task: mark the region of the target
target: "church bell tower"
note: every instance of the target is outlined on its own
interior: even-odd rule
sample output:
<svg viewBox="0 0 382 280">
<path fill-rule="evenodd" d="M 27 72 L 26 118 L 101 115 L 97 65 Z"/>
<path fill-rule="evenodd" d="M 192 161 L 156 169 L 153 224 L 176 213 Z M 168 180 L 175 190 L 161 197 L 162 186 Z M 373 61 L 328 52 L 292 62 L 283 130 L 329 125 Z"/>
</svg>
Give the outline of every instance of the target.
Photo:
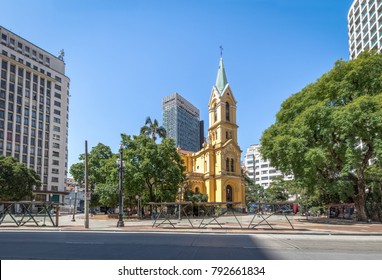
<svg viewBox="0 0 382 280">
<path fill-rule="evenodd" d="M 244 202 L 244 191 L 241 182 L 241 167 L 240 163 L 241 151 L 238 142 L 236 116 L 237 103 L 234 96 L 227 78 L 222 56 L 220 56 L 219 67 L 215 84 L 212 89 L 208 107 L 209 109 L 209 126 L 208 133 L 209 145 L 214 151 L 214 155 L 215 161 L 210 168 L 215 170 L 215 182 L 214 182 L 216 197 L 216 201 L 239 202 Z"/>
</svg>

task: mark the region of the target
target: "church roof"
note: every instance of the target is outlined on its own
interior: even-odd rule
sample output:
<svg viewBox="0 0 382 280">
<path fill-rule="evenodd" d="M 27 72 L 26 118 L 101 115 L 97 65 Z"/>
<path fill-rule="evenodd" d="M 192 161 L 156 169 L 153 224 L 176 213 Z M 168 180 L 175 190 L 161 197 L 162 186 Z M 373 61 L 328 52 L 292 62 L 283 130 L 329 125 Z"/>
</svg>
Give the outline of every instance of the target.
<svg viewBox="0 0 382 280">
<path fill-rule="evenodd" d="M 219 68 L 216 81 L 215 86 L 221 95 L 222 94 L 224 89 L 228 83 L 228 81 L 226 75 L 224 66 L 222 57 L 221 56 L 219 64 Z"/>
</svg>

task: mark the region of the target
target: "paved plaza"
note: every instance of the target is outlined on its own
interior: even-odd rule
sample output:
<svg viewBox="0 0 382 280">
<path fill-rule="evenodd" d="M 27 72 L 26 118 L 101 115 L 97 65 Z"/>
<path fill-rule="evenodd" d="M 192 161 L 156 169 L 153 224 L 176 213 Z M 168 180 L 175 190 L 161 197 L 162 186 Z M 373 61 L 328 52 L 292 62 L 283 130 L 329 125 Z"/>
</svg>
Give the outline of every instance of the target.
<svg viewBox="0 0 382 280">
<path fill-rule="evenodd" d="M 10 220 L 5 219 L 0 226 L 0 231 L 5 230 L 33 230 L 56 231 L 117 231 L 140 232 L 166 232 L 170 231 L 179 232 L 200 232 L 204 233 L 213 232 L 253 233 L 296 234 L 335 234 L 358 235 L 382 235 L 382 223 L 359 223 L 343 220 L 338 220 L 323 218 L 317 218 L 298 216 L 291 216 L 277 215 L 269 217 L 265 215 L 262 216 L 258 215 L 228 215 L 219 217 L 215 220 L 210 218 L 170 219 L 169 220 L 163 219 L 156 220 L 146 219 L 141 220 L 134 217 L 124 219 L 124 227 L 117 227 L 117 219 L 104 215 L 94 215 L 89 218 L 89 228 L 85 228 L 85 218 L 84 214 L 77 214 L 74 222 L 72 215 L 64 214 L 59 216 L 57 227 L 53 226 L 49 219 L 45 217 L 35 218 L 39 226 L 34 223 L 27 223 L 22 226 L 18 226 Z M 56 221 L 55 216 L 52 220 Z"/>
</svg>

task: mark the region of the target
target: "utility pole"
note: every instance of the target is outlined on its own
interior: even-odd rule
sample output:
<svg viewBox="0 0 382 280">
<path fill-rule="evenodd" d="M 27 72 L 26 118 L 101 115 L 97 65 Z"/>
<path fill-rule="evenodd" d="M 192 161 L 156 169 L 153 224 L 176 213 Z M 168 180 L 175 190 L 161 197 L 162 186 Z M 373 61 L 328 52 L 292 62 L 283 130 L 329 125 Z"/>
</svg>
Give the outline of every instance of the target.
<svg viewBox="0 0 382 280">
<path fill-rule="evenodd" d="M 90 194 L 88 184 L 88 144 L 86 139 L 85 144 L 85 228 L 89 228 L 89 210 L 90 198 Z"/>
<path fill-rule="evenodd" d="M 77 221 L 75 220 L 75 216 L 77 209 L 77 186 L 75 186 L 75 191 L 74 206 L 73 211 L 72 222 L 73 222 Z"/>
<path fill-rule="evenodd" d="M 123 171 L 124 166 L 123 165 L 123 145 L 121 141 L 119 153 L 120 151 L 120 157 L 118 166 L 119 172 L 119 209 L 118 218 L 117 227 L 124 227 L 123 214 Z"/>
</svg>

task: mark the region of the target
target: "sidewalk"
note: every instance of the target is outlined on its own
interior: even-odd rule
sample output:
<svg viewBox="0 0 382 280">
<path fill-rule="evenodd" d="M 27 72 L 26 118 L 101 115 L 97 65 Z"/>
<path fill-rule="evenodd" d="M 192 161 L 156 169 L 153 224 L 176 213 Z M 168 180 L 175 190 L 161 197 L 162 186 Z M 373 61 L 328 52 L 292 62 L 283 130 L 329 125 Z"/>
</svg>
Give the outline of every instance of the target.
<svg viewBox="0 0 382 280">
<path fill-rule="evenodd" d="M 8 224 L 4 223 L 0 225 L 0 231 L 7 230 L 16 230 L 59 231 L 90 231 L 133 232 L 169 232 L 208 233 L 215 232 L 220 233 L 267 234 L 310 234 L 333 235 L 382 235 L 382 223 L 354 223 L 338 220 L 319 219 L 313 220 L 307 220 L 303 217 L 291 217 L 289 218 L 293 228 L 283 216 L 275 216 L 265 222 L 255 217 L 251 224 L 252 215 L 238 216 L 240 223 L 232 216 L 224 216 L 219 218 L 219 222 L 223 228 L 214 222 L 202 227 L 207 223 L 211 221 L 206 219 L 201 227 L 202 219 L 193 219 L 171 220 L 174 224 L 175 228 L 168 223 L 153 227 L 154 220 L 124 219 L 125 227 L 117 227 L 117 219 L 108 218 L 106 215 L 96 215 L 90 217 L 88 230 L 84 227 L 85 222 L 83 214 L 77 214 L 74 221 L 72 221 L 72 215 L 60 215 L 58 227 L 54 227 L 48 224 L 43 227 L 38 227 L 34 224 L 27 225 L 18 227 L 14 224 Z M 157 225 L 164 220 L 156 222 Z"/>
</svg>

